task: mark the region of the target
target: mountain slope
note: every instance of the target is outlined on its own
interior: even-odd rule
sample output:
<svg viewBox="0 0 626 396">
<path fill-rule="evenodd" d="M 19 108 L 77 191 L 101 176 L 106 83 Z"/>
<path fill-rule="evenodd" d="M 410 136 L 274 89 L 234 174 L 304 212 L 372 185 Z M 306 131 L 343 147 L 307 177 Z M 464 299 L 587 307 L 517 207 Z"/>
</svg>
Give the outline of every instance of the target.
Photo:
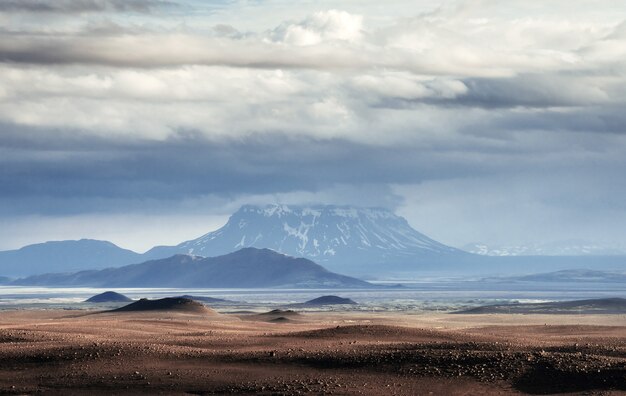
<svg viewBox="0 0 626 396">
<path fill-rule="evenodd" d="M 18 280 L 13 284 L 26 285 L 114 287 L 164 287 L 235 288 L 296 287 L 303 288 L 312 287 L 316 288 L 349 287 L 372 287 L 369 283 L 353 278 L 333 273 L 307 259 L 291 257 L 266 249 L 245 248 L 233 253 L 221 256 L 208 258 L 185 255 L 177 255 L 169 258 L 149 261 L 144 263 L 96 271 L 86 271 L 70 274 L 49 274 L 34 276 Z"/>
<path fill-rule="evenodd" d="M 405 219 L 383 209 L 370 209 L 335 206 L 323 206 L 301 207 L 278 205 L 261 207 L 246 205 L 232 215 L 226 225 L 218 230 L 172 247 L 156 247 L 146 253 L 146 257 L 157 258 L 179 254 L 190 254 L 208 256 L 224 254 L 242 247 L 268 248 L 290 255 L 304 257 L 315 261 L 334 271 L 353 274 L 378 273 L 390 270 L 402 270 L 415 271 L 438 261 L 442 258 L 458 258 L 468 256 L 466 252 L 441 244 L 414 230 Z"/>
<path fill-rule="evenodd" d="M 110 242 L 85 239 L 73 241 L 58 241 L 48 242 L 26 246 L 20 249 L 0 252 L 0 274 L 7 276 L 27 276 L 37 274 L 53 272 L 67 272 L 85 269 L 98 269 L 135 263 L 143 261 L 142 255 L 119 247 Z"/>
</svg>

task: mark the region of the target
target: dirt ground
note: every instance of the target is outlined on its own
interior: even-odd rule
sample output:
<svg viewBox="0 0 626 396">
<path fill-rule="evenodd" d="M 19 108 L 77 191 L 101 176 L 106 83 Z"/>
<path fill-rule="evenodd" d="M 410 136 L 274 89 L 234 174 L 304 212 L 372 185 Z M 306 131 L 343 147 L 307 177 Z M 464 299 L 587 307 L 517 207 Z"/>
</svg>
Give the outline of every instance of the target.
<svg viewBox="0 0 626 396">
<path fill-rule="evenodd" d="M 548 394 L 552 393 L 609 395 L 626 393 L 626 315 L 489 315 L 341 313 L 274 313 L 269 315 L 168 312 L 93 313 L 45 310 L 0 311 L 0 394 L 194 394 L 320 394 L 421 395 Z"/>
</svg>

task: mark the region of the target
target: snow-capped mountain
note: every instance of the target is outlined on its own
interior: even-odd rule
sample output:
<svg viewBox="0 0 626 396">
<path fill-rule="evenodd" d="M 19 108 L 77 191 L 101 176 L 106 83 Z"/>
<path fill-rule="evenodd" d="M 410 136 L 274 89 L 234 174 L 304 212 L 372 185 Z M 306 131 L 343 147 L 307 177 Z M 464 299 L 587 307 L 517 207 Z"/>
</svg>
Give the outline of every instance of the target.
<svg viewBox="0 0 626 396">
<path fill-rule="evenodd" d="M 174 247 L 157 247 L 148 252 L 147 256 L 153 258 L 170 256 L 174 254 L 190 254 L 208 257 L 225 254 L 244 247 L 268 248 L 292 256 L 308 258 L 330 269 L 341 273 L 358 274 L 366 273 L 368 268 L 403 270 L 416 270 L 434 258 L 467 255 L 462 251 L 439 243 L 413 229 L 406 220 L 385 209 L 373 208 L 359 208 L 340 206 L 298 206 L 272 205 L 263 207 L 246 205 L 232 215 L 225 226 L 191 241 L 184 242 Z"/>
</svg>

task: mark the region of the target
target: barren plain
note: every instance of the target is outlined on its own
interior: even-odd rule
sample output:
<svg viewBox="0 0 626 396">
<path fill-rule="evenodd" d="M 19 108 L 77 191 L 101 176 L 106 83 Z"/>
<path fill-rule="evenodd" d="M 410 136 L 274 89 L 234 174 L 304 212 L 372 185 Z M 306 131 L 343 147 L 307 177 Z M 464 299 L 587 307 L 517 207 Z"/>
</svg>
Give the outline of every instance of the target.
<svg viewBox="0 0 626 396">
<path fill-rule="evenodd" d="M 414 315 L 403 313 L 300 313 L 285 311 L 264 315 L 245 313 L 220 314 L 208 308 L 204 311 L 166 311 L 105 313 L 59 310 L 9 310 L 0 312 L 0 393 L 5 394 L 237 394 L 372 394 L 401 395 L 432 394 L 458 395 L 531 393 L 618 394 L 626 393 L 626 315 L 455 315 L 435 313 Z"/>
</svg>

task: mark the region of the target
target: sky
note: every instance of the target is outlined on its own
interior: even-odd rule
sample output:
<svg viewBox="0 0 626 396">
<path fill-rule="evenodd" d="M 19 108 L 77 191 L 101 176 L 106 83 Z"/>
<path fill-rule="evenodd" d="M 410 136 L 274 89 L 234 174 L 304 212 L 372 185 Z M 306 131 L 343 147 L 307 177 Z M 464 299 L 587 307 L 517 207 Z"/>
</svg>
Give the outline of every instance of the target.
<svg viewBox="0 0 626 396">
<path fill-rule="evenodd" d="M 406 218 L 415 229 L 456 248 L 471 243 L 516 245 L 577 239 L 613 247 L 626 245 L 626 7 L 617 0 L 595 0 L 339 1 L 247 0 L 0 0 L 0 249 L 11 249 L 41 241 L 85 238 L 104 239 L 140 252 L 160 244 L 175 244 L 219 228 L 241 204 L 337 204 L 385 207 Z"/>
</svg>

